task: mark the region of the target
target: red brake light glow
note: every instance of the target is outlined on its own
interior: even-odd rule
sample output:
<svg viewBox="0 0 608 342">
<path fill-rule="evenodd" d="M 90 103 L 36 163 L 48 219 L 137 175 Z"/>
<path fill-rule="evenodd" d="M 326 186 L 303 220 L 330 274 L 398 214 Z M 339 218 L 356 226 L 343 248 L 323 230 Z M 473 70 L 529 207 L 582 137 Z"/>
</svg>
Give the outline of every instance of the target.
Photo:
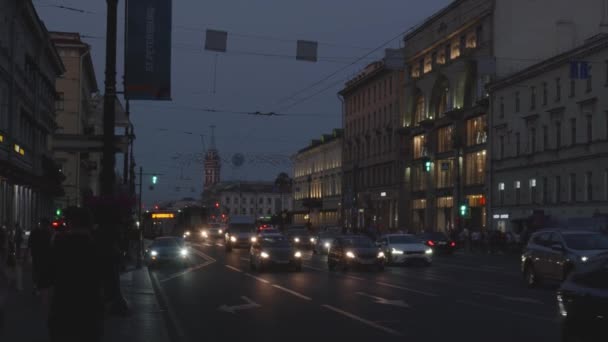
<svg viewBox="0 0 608 342">
<path fill-rule="evenodd" d="M 455 247 L 456 245 L 456 244 L 453 240 L 450 244 L 451 247 Z"/>
<path fill-rule="evenodd" d="M 429 240 L 428 239 L 427 244 L 432 247 L 433 246 L 436 244 L 431 240 Z"/>
<path fill-rule="evenodd" d="M 58 228 L 60 224 L 58 223 L 60 222 L 54 221 L 52 223 L 52 227 L 54 228 Z"/>
</svg>

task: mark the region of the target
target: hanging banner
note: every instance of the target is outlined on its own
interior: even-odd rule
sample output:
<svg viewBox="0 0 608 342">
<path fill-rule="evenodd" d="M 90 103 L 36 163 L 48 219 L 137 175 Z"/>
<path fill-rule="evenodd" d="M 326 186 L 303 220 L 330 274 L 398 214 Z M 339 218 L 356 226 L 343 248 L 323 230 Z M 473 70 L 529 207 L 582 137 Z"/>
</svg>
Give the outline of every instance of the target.
<svg viewBox="0 0 608 342">
<path fill-rule="evenodd" d="M 126 22 L 125 75 L 125 97 L 132 100 L 171 100 L 171 63 L 172 11 L 172 0 L 129 0 L 127 4 Z"/>
</svg>

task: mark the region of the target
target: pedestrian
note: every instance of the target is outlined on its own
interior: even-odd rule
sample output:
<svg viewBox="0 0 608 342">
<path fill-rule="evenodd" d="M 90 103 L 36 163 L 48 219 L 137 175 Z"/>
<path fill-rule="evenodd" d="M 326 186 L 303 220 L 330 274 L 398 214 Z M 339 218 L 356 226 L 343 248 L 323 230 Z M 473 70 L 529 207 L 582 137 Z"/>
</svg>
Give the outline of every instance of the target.
<svg viewBox="0 0 608 342">
<path fill-rule="evenodd" d="M 473 252 L 479 249 L 480 249 L 480 234 L 478 231 L 474 231 L 471 235 L 472 245 L 471 251 Z"/>
<path fill-rule="evenodd" d="M 17 259 L 21 259 L 21 249 L 23 241 L 23 237 L 24 233 L 19 223 L 16 223 L 15 226 L 14 233 L 15 253 Z"/>
<path fill-rule="evenodd" d="M 37 294 L 44 293 L 46 298 L 46 293 L 50 285 L 50 271 L 51 248 L 52 230 L 50 222 L 48 219 L 42 219 L 39 224 L 31 233 L 28 240 L 27 249 L 31 257 L 32 265 L 32 277 L 35 291 Z"/>
<path fill-rule="evenodd" d="M 99 342 L 103 331 L 103 310 L 102 283 L 99 271 L 100 267 L 99 248 L 92 235 L 93 223 L 92 215 L 88 210 L 81 208 L 72 208 L 65 212 L 67 227 L 66 231 L 56 234 L 52 240 L 51 249 L 52 284 L 53 292 L 49 313 L 49 334 L 51 342 L 78 342 L 82 341 Z"/>
</svg>

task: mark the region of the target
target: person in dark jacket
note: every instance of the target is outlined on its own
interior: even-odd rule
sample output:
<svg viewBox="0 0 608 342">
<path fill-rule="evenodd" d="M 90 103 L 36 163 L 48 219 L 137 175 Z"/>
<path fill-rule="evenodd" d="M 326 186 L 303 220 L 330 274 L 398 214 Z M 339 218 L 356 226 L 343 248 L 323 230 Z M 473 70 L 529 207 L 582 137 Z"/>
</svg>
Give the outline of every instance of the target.
<svg viewBox="0 0 608 342">
<path fill-rule="evenodd" d="M 27 250 L 29 251 L 32 262 L 32 275 L 34 285 L 37 291 L 48 289 L 50 285 L 50 270 L 51 250 L 52 228 L 49 220 L 43 219 L 40 223 L 31 233 L 28 240 Z"/>
<path fill-rule="evenodd" d="M 99 247 L 92 235 L 93 222 L 91 213 L 87 210 L 80 208 L 72 208 L 66 211 L 67 230 L 58 234 L 53 238 L 51 250 L 52 256 L 52 282 L 53 294 L 51 300 L 49 314 L 49 333 L 51 342 L 99 342 L 103 331 L 103 304 L 102 283 L 100 273 Z"/>
</svg>

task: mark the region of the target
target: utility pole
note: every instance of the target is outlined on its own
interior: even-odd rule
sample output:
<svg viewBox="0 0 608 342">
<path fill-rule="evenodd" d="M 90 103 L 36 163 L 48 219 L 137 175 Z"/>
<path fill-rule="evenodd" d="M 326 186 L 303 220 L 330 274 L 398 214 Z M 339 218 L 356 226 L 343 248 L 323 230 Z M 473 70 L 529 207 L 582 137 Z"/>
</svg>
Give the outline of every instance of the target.
<svg viewBox="0 0 608 342">
<path fill-rule="evenodd" d="M 142 210 L 143 176 L 143 167 L 140 166 L 139 171 L 139 181 L 138 216 L 138 235 L 139 239 L 138 243 L 137 260 L 137 267 L 138 269 L 142 267 L 143 255 L 143 231 Z"/>
<path fill-rule="evenodd" d="M 107 22 L 106 45 L 105 93 L 104 96 L 104 112 L 103 125 L 104 129 L 103 136 L 103 150 L 101 180 L 101 192 L 104 197 L 112 197 L 114 194 L 114 189 L 115 177 L 114 173 L 115 163 L 115 148 L 114 144 L 115 136 L 114 132 L 115 128 L 115 112 L 116 90 L 116 62 L 117 40 L 117 14 L 118 0 L 106 0 L 107 4 Z"/>
</svg>

